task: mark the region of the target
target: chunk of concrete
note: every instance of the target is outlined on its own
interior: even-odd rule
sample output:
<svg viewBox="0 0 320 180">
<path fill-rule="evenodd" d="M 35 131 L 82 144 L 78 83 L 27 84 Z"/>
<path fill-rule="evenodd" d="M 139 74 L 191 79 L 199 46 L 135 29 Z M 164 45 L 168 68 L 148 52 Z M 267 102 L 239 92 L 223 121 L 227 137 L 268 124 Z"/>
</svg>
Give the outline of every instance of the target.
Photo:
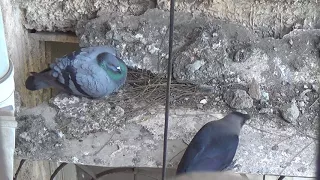
<svg viewBox="0 0 320 180">
<path fill-rule="evenodd" d="M 249 88 L 248 92 L 250 96 L 251 97 L 256 100 L 260 100 L 261 98 L 261 93 L 260 86 L 254 78 L 250 84 L 249 83 Z"/>
<path fill-rule="evenodd" d="M 245 109 L 250 108 L 253 106 L 253 102 L 252 98 L 248 95 L 246 91 L 238 89 L 237 89 L 233 91 L 231 90 L 227 91 L 224 95 L 224 98 L 229 105 L 231 107 L 237 109 Z"/>
<path fill-rule="evenodd" d="M 289 122 L 294 124 L 298 123 L 296 122 L 300 114 L 299 108 L 298 108 L 295 100 L 293 100 L 293 101 L 289 103 L 284 105 L 281 109 L 281 113 L 284 119 Z"/>
</svg>

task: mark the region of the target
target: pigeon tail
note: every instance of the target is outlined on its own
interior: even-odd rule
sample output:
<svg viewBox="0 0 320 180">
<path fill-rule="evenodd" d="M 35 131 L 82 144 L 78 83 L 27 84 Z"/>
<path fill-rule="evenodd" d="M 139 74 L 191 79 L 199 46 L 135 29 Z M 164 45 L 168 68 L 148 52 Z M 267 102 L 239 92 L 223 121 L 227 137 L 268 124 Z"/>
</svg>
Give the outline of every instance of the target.
<svg viewBox="0 0 320 180">
<path fill-rule="evenodd" d="M 26 88 L 29 90 L 33 91 L 42 89 L 47 88 L 51 87 L 50 86 L 49 84 L 44 81 L 43 82 L 43 78 L 41 78 L 41 74 L 39 73 L 31 73 L 31 74 L 27 79 L 25 83 Z"/>
</svg>

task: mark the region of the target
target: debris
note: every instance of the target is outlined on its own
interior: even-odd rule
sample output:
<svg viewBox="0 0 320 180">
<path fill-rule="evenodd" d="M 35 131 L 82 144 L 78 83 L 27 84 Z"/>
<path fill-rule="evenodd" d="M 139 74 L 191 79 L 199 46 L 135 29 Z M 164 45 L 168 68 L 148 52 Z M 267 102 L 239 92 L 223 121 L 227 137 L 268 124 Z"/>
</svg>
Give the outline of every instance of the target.
<svg viewBox="0 0 320 180">
<path fill-rule="evenodd" d="M 271 108 L 263 108 L 259 110 L 259 114 L 273 114 L 273 109 Z"/>
<path fill-rule="evenodd" d="M 268 93 L 264 91 L 261 93 L 261 100 L 262 102 L 266 102 L 269 101 L 269 93 Z"/>
<path fill-rule="evenodd" d="M 298 103 L 299 107 L 305 107 L 305 105 L 304 101 L 299 101 Z"/>
<path fill-rule="evenodd" d="M 306 94 L 312 91 L 311 89 L 307 89 L 305 90 L 301 93 L 299 97 L 301 97 L 299 98 L 305 101 L 308 101 L 309 100 L 309 96 L 308 98 Z"/>
<path fill-rule="evenodd" d="M 318 93 L 319 93 L 319 86 L 315 84 L 313 84 L 312 87 L 312 89 Z"/>
<path fill-rule="evenodd" d="M 276 151 L 280 148 L 279 147 L 277 144 L 273 146 L 272 147 L 271 149 Z"/>
<path fill-rule="evenodd" d="M 251 97 L 256 100 L 260 100 L 261 98 L 261 92 L 260 87 L 258 83 L 254 78 L 249 86 L 249 90 L 248 92 L 250 96 Z"/>
<path fill-rule="evenodd" d="M 207 99 L 202 99 L 200 102 L 200 104 L 207 104 Z"/>
<path fill-rule="evenodd" d="M 250 45 L 249 47 L 243 48 L 237 51 L 234 56 L 233 59 L 233 61 L 238 62 L 244 62 L 251 56 L 252 52 L 251 47 L 250 49 Z"/>
<path fill-rule="evenodd" d="M 190 72 L 194 72 L 193 73 L 198 70 L 204 65 L 207 63 L 203 60 L 199 61 L 201 60 L 198 60 L 193 63 L 188 65 L 187 64 L 187 68 Z"/>
<path fill-rule="evenodd" d="M 300 114 L 300 113 L 295 100 L 292 100 L 292 102 L 284 105 L 281 109 L 281 114 L 284 119 L 289 122 L 292 123 L 296 124 L 296 120 L 297 120 Z"/>
<path fill-rule="evenodd" d="M 224 96 L 224 97 L 226 101 L 229 106 L 236 109 L 240 109 L 251 108 L 253 106 L 253 102 L 252 98 L 248 95 L 246 91 L 238 89 L 234 91 L 227 91 Z"/>
<path fill-rule="evenodd" d="M 197 104 L 197 108 L 200 109 L 204 108 L 203 107 L 203 104 Z"/>
</svg>

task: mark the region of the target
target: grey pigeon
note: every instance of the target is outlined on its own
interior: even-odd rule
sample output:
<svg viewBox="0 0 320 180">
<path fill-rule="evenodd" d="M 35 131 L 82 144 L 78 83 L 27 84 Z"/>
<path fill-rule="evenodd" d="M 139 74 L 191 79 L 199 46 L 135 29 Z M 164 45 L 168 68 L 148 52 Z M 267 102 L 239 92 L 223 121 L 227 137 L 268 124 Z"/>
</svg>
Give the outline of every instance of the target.
<svg viewBox="0 0 320 180">
<path fill-rule="evenodd" d="M 50 67 L 38 73 L 31 72 L 25 83 L 27 89 L 32 91 L 52 87 L 57 88 L 74 95 L 87 97 L 90 98 L 99 98 L 107 96 L 114 92 L 118 91 L 121 86 L 125 83 L 127 76 L 127 66 L 121 59 L 117 57 L 114 49 L 107 46 L 97 46 L 93 47 L 81 48 L 80 50 L 64 56 L 61 58 L 57 58 L 56 62 L 51 64 Z"/>
<path fill-rule="evenodd" d="M 242 127 L 246 120 L 250 119 L 250 116 L 247 114 L 243 114 L 239 112 L 231 112 L 221 120 L 208 122 L 199 130 L 190 143 L 187 148 L 178 166 L 176 174 L 178 175 L 187 173 L 200 172 L 215 172 L 225 170 L 232 162 L 236 152 L 238 146 L 239 140 L 239 134 Z"/>
</svg>

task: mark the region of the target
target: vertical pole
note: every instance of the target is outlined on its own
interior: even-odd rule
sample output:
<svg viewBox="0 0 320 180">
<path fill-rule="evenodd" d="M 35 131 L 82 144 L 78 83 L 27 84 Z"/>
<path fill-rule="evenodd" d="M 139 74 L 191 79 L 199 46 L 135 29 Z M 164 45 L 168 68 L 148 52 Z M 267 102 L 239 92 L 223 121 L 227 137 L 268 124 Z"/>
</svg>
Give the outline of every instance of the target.
<svg viewBox="0 0 320 180">
<path fill-rule="evenodd" d="M 164 136 L 163 153 L 163 157 L 162 176 L 162 180 L 165 180 L 166 176 L 166 168 L 167 150 L 167 146 L 168 126 L 169 116 L 170 96 L 170 89 L 172 74 L 172 55 L 173 43 L 174 17 L 174 0 L 170 0 L 170 15 L 169 34 L 169 54 L 167 72 L 167 82 L 166 95 L 165 114 Z"/>
</svg>

